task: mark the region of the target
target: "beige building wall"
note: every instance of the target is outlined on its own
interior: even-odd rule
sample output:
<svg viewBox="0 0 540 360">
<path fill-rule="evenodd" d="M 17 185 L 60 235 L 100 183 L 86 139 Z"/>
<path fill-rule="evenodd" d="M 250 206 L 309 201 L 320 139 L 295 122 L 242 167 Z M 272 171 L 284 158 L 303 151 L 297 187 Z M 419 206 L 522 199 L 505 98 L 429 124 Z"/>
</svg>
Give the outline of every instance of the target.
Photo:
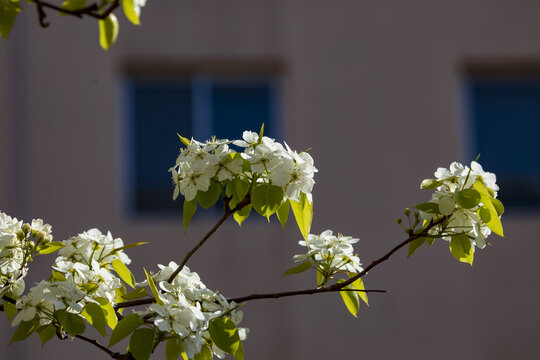
<svg viewBox="0 0 540 360">
<path fill-rule="evenodd" d="M 196 1 L 149 1 L 142 14 L 142 27 L 134 28 L 122 18 L 118 43 L 106 53 L 98 47 L 97 24 L 90 19 L 78 20 L 49 14 L 50 28 L 40 29 L 32 6 L 18 18 L 10 39 L 0 43 L 0 210 L 24 220 L 39 217 L 52 224 L 58 240 L 96 226 L 128 242 L 149 241 L 152 245 L 131 250 L 135 274 L 181 257 L 213 224 L 209 217 L 196 217 L 187 235 L 183 235 L 181 219 L 131 219 L 121 210 L 126 178 L 121 79 L 128 66 L 151 64 L 277 64 L 283 80 L 284 125 L 287 142 L 295 149 L 310 149 L 316 163 L 315 214 L 312 231 L 318 233 L 328 228 L 362 239 L 356 246 L 364 265 L 383 254 L 404 237 L 395 220 L 404 208 L 426 200 L 430 194 L 417 190 L 420 181 L 454 160 L 468 161 L 462 91 L 463 69 L 468 63 L 533 62 L 540 60 L 540 2 L 512 0 L 395 1 L 233 1 L 204 0 Z M 244 307 L 244 325 L 252 329 L 245 347 L 247 359 L 485 359 L 534 359 L 540 354 L 538 261 L 540 224 L 539 213 L 506 213 L 504 219 L 506 238 L 490 237 L 493 246 L 477 253 L 473 267 L 455 261 L 442 241 L 406 260 L 404 250 L 364 278 L 368 288 L 389 290 L 386 294 L 371 294 L 369 308 L 362 307 L 356 320 L 349 315 L 337 294 L 249 302 Z M 292 265 L 292 256 L 303 250 L 296 244 L 301 235 L 292 222 L 283 232 L 278 222 L 252 221 L 241 230 L 230 220 L 189 263 L 190 268 L 200 274 L 206 285 L 232 297 L 258 292 L 289 290 L 314 286 L 311 274 L 282 278 L 283 271 Z M 11 331 L 4 321 L 0 331 L 0 359 L 103 359 L 105 354 L 83 342 L 54 340 L 41 350 L 38 337 L 6 348 Z M 53 259 L 39 259 L 28 284 L 46 274 Z"/>
</svg>

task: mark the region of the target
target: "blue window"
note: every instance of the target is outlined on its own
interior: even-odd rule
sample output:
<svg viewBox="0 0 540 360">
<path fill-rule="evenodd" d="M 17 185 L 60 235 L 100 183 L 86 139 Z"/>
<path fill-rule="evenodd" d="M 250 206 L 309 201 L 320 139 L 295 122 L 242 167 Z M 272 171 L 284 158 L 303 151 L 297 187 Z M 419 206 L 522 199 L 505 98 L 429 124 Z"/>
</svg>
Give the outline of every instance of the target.
<svg viewBox="0 0 540 360">
<path fill-rule="evenodd" d="M 168 169 L 174 164 L 181 144 L 176 134 L 203 141 L 215 135 L 219 138 L 240 139 L 244 130 L 260 131 L 261 123 L 265 123 L 265 135 L 280 139 L 278 79 L 274 76 L 233 76 L 196 74 L 188 76 L 175 78 L 132 76 L 126 82 L 128 114 L 128 152 L 130 171 L 127 199 L 127 208 L 138 215 L 145 214 L 161 215 L 181 211 L 182 199 L 172 200 L 173 184 Z"/>
<path fill-rule="evenodd" d="M 472 152 L 471 157 L 481 154 L 479 161 L 486 170 L 497 174 L 497 182 L 501 190 L 499 196 L 506 207 L 527 209 L 540 208 L 540 76 L 489 76 L 485 75 L 472 77 L 468 81 L 469 109 L 472 122 Z"/>
</svg>

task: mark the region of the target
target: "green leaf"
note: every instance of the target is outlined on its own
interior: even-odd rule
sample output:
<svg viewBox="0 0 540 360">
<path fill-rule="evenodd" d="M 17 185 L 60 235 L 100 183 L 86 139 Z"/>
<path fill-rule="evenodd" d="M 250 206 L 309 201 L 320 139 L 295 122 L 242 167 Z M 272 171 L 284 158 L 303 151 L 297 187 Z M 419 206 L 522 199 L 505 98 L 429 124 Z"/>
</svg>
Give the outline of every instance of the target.
<svg viewBox="0 0 540 360">
<path fill-rule="evenodd" d="M 234 212 L 233 216 L 236 221 L 239 225 L 241 228 L 242 223 L 247 219 L 250 214 L 252 209 L 252 205 L 250 204 L 247 205 L 241 209 L 235 212 Z"/>
<path fill-rule="evenodd" d="M 221 187 L 219 183 L 214 183 L 210 185 L 208 190 L 204 192 L 200 191 L 197 192 L 197 199 L 200 205 L 205 209 L 212 207 L 216 203 L 219 198 L 221 194 Z"/>
<path fill-rule="evenodd" d="M 436 203 L 429 202 L 425 203 L 422 203 L 415 206 L 416 209 L 429 214 L 440 214 L 439 205 Z"/>
<path fill-rule="evenodd" d="M 159 294 L 157 288 L 153 279 L 146 271 L 144 268 L 144 271 L 149 284 L 149 286 L 153 294 L 156 301 L 159 305 L 163 305 L 163 302 L 159 296 Z"/>
<path fill-rule="evenodd" d="M 188 139 L 184 137 L 177 133 L 178 136 L 180 140 L 186 147 L 190 145 L 191 144 L 191 140 Z"/>
<path fill-rule="evenodd" d="M 43 255 L 46 254 L 50 254 L 55 252 L 59 250 L 65 246 L 64 243 L 60 242 L 50 242 L 52 243 L 45 244 L 38 247 L 39 254 Z"/>
<path fill-rule="evenodd" d="M 166 347 L 166 360 L 176 360 L 181 355 L 183 360 L 189 360 L 183 346 L 182 340 L 180 336 L 175 336 L 167 340 Z"/>
<path fill-rule="evenodd" d="M 136 25 L 140 25 L 140 22 L 138 12 L 136 9 L 135 1 L 133 0 L 122 0 L 123 10 L 126 17 L 132 24 Z"/>
<path fill-rule="evenodd" d="M 154 329 L 142 328 L 136 330 L 131 336 L 129 345 L 128 350 L 133 356 L 137 360 L 148 360 L 152 352 L 154 345 L 155 337 L 156 333 Z"/>
<path fill-rule="evenodd" d="M 426 239 L 427 238 L 421 237 L 414 240 L 409 243 L 408 254 L 407 258 L 408 257 L 412 256 L 417 250 L 419 248 L 423 245 Z"/>
<path fill-rule="evenodd" d="M 82 316 L 103 336 L 107 336 L 106 327 L 106 317 L 104 311 L 101 306 L 95 303 L 88 302 L 81 313 Z"/>
<path fill-rule="evenodd" d="M 66 281 L 65 275 L 61 272 L 54 270 L 52 270 L 52 275 L 53 279 L 57 280 L 58 281 Z"/>
<path fill-rule="evenodd" d="M 360 278 L 356 280 L 351 284 L 354 289 L 359 290 L 365 290 L 365 287 L 362 279 Z M 367 306 L 369 306 L 368 297 L 366 292 L 364 291 L 358 291 L 357 293 L 360 298 L 364 301 Z M 352 278 L 358 274 L 355 273 L 349 273 L 349 278 Z"/>
<path fill-rule="evenodd" d="M 108 300 L 105 298 L 96 298 L 95 300 L 99 302 L 105 316 L 107 324 L 112 330 L 114 330 L 118 322 L 118 321 L 115 310 Z"/>
<path fill-rule="evenodd" d="M 2 0 L 0 3 L 0 36 L 7 39 L 14 24 L 17 15 L 20 11 L 20 6 L 19 2 L 8 1 Z"/>
<path fill-rule="evenodd" d="M 133 332 L 141 325 L 145 322 L 139 315 L 135 313 L 127 314 L 123 319 L 118 322 L 111 335 L 108 347 L 112 346 L 131 334 Z"/>
<path fill-rule="evenodd" d="M 453 194 L 453 198 L 456 202 L 460 206 L 465 209 L 470 209 L 476 206 L 480 203 L 481 199 L 480 193 L 476 190 L 471 188 L 467 188 L 460 191 L 456 190 Z"/>
<path fill-rule="evenodd" d="M 453 256 L 457 259 L 462 262 L 469 263 L 471 266 L 473 262 L 474 252 L 470 239 L 464 233 L 459 235 L 455 235 L 451 237 L 450 246 L 450 250 Z"/>
<path fill-rule="evenodd" d="M 103 20 L 99 20 L 99 32 L 100 34 L 99 39 L 101 47 L 106 51 L 116 40 L 118 35 L 119 25 L 118 21 L 115 15 L 112 12 L 108 17 Z"/>
<path fill-rule="evenodd" d="M 54 338 L 57 332 L 56 325 L 55 327 L 52 323 L 42 327 L 37 331 L 42 343 L 42 347 L 49 341 L 53 338 Z"/>
<path fill-rule="evenodd" d="M 263 122 L 259 133 L 258 144 L 261 144 L 263 139 L 264 129 L 264 124 Z"/>
<path fill-rule="evenodd" d="M 436 238 L 426 238 L 426 243 L 427 243 L 431 246 L 432 246 L 435 239 Z"/>
<path fill-rule="evenodd" d="M 123 246 L 119 248 L 115 248 L 113 252 L 116 253 L 120 251 L 122 251 L 131 248 L 143 245 L 148 244 L 148 242 L 136 242 L 138 243 L 134 243 Z"/>
<path fill-rule="evenodd" d="M 234 209 L 234 207 L 244 199 L 249 192 L 250 186 L 250 182 L 246 180 L 241 179 L 236 177 L 227 184 L 226 191 L 226 196 L 231 198 L 229 205 L 229 209 Z"/>
<path fill-rule="evenodd" d="M 298 202 L 290 200 L 291 207 L 297 223 L 300 230 L 305 240 L 307 240 L 309 234 L 312 221 L 313 213 L 313 203 L 310 203 L 306 195 L 302 191 L 301 193 L 300 201 Z"/>
<path fill-rule="evenodd" d="M 221 318 L 216 318 L 210 321 L 209 325 L 208 330 L 212 339 L 216 345 L 222 350 L 230 354 L 235 354 L 238 349 L 240 343 L 240 339 L 237 327 L 236 326 L 233 321 L 228 318 L 220 317 Z"/>
<path fill-rule="evenodd" d="M 323 285 L 322 284 L 322 283 L 324 280 L 324 276 L 321 271 L 317 270 L 316 275 L 317 286 Z"/>
<path fill-rule="evenodd" d="M 115 259 L 112 261 L 112 265 L 114 269 L 121 279 L 133 288 L 134 288 L 135 284 L 135 280 L 133 275 L 126 265 L 120 260 L 119 259 Z"/>
<path fill-rule="evenodd" d="M 60 324 L 67 333 L 73 337 L 76 335 L 82 334 L 86 329 L 86 324 L 84 320 L 79 315 L 72 313 L 68 312 L 64 309 L 57 311 L 56 315 Z"/>
<path fill-rule="evenodd" d="M 213 358 L 213 354 L 211 348 L 207 346 L 203 346 L 198 354 L 195 354 L 194 359 L 192 360 L 212 360 Z"/>
<path fill-rule="evenodd" d="M 126 300 L 136 300 L 148 295 L 148 292 L 146 288 L 137 288 L 131 292 L 123 295 L 122 297 Z"/>
<path fill-rule="evenodd" d="M 5 300 L 3 300 L 3 310 L 9 321 L 11 322 L 11 321 L 16 314 L 17 313 L 17 309 L 15 304 L 12 304 L 12 303 Z"/>
<path fill-rule="evenodd" d="M 481 201 L 486 209 L 490 212 L 490 217 L 489 221 L 484 221 L 486 224 L 492 231 L 501 236 L 504 236 L 502 224 L 499 217 L 499 214 L 493 203 L 491 199 L 493 199 L 489 193 L 488 189 L 485 186 L 482 181 L 477 179 L 473 185 L 476 190 L 480 193 L 481 197 Z"/>
<path fill-rule="evenodd" d="M 183 207 L 183 220 L 184 230 L 186 234 L 189 225 L 192 218 L 196 212 L 197 208 L 197 200 L 196 198 L 190 201 L 184 200 Z"/>
<path fill-rule="evenodd" d="M 425 190 L 434 189 L 440 186 L 444 183 L 444 180 L 428 179 L 424 179 L 426 180 L 423 180 L 420 186 L 421 189 L 427 189 Z"/>
<path fill-rule="evenodd" d="M 28 321 L 22 321 L 15 331 L 11 339 L 9 344 L 11 344 L 15 342 L 24 340 L 27 338 L 34 332 L 39 328 L 39 319 L 40 318 L 36 317 L 32 320 Z"/>
<path fill-rule="evenodd" d="M 351 314 L 355 317 L 357 317 L 357 315 L 359 308 L 360 303 L 359 302 L 358 294 L 354 291 L 340 291 L 340 294 L 347 308 Z M 350 285 L 344 288 L 345 289 L 350 289 Z M 339 283 L 343 282 L 343 280 L 340 280 Z"/>
<path fill-rule="evenodd" d="M 497 199 L 493 198 L 490 199 L 492 203 L 496 210 L 498 216 L 502 216 L 504 212 L 504 207 L 501 201 Z"/>
<path fill-rule="evenodd" d="M 237 360 L 244 360 L 244 352 L 242 342 L 239 342 L 239 345 L 237 350 L 234 355 L 234 356 L 236 359 Z"/>
<path fill-rule="evenodd" d="M 310 260 L 308 260 L 304 262 L 287 270 L 283 275 L 283 276 L 301 273 L 306 271 L 312 267 L 312 261 Z"/>
<path fill-rule="evenodd" d="M 269 217 L 277 211 L 279 207 L 283 200 L 284 193 L 282 188 L 273 185 L 267 184 L 259 184 L 254 187 L 251 194 L 251 199 L 254 209 L 261 215 L 266 217 L 269 222 Z"/>
<path fill-rule="evenodd" d="M 68 10 L 78 10 L 84 8 L 86 5 L 87 0 L 65 0 L 61 5 L 62 8 Z"/>
<path fill-rule="evenodd" d="M 279 220 L 283 228 L 284 229 L 287 222 L 290 210 L 290 204 L 289 200 L 286 200 L 278 209 L 276 213 Z"/>
</svg>

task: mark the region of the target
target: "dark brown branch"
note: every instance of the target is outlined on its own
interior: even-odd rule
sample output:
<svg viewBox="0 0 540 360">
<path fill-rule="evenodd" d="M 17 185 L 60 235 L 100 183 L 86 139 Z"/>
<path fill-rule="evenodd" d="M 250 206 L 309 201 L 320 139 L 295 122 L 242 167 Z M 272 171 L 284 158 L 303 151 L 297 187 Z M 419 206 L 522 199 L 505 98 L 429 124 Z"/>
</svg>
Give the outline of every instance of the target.
<svg viewBox="0 0 540 360">
<path fill-rule="evenodd" d="M 40 24 L 43 27 L 48 27 L 49 23 L 45 20 L 47 16 L 43 8 L 49 8 L 55 10 L 64 14 L 74 16 L 80 18 L 86 16 L 94 18 L 99 20 L 103 20 L 109 16 L 112 12 L 118 8 L 120 4 L 119 0 L 116 0 L 110 4 L 110 5 L 104 12 L 100 12 L 97 4 L 95 3 L 80 9 L 72 10 L 62 8 L 62 7 L 39 0 L 33 0 L 36 5 Z"/>
<path fill-rule="evenodd" d="M 225 221 L 235 212 L 240 210 L 246 206 L 250 204 L 250 199 L 249 194 L 246 198 L 236 205 L 235 209 L 226 209 L 225 213 L 205 236 L 187 253 L 175 272 L 167 280 L 170 284 L 173 280 L 179 273 L 185 265 L 191 256 L 205 243 Z M 227 204 L 227 198 L 226 201 Z"/>
<path fill-rule="evenodd" d="M 141 299 L 128 301 L 118 303 L 113 307 L 116 309 L 131 307 L 150 304 L 156 302 L 154 298 L 143 298 L 145 299 Z"/>
<path fill-rule="evenodd" d="M 267 299 L 303 295 L 310 295 L 319 293 L 343 291 L 348 289 L 344 289 L 344 288 L 363 276 L 370 270 L 381 263 L 387 260 L 397 251 L 411 242 L 427 235 L 430 229 L 446 221 L 447 217 L 445 216 L 440 219 L 427 225 L 421 232 L 411 235 L 384 255 L 373 262 L 361 272 L 355 276 L 347 280 L 340 283 L 337 283 L 327 287 L 323 287 L 294 291 L 276 293 L 256 294 L 235 298 L 228 299 L 229 303 L 233 301 L 237 303 L 260 299 Z M 382 292 L 379 290 L 367 290 L 364 292 Z"/>
<path fill-rule="evenodd" d="M 97 347 L 108 354 L 111 358 L 119 360 L 135 360 L 133 356 L 129 353 L 123 354 L 116 352 L 114 352 L 102 345 L 96 340 L 95 339 L 91 339 L 82 335 L 76 335 L 75 337 L 82 340 L 87 342 Z"/>
</svg>

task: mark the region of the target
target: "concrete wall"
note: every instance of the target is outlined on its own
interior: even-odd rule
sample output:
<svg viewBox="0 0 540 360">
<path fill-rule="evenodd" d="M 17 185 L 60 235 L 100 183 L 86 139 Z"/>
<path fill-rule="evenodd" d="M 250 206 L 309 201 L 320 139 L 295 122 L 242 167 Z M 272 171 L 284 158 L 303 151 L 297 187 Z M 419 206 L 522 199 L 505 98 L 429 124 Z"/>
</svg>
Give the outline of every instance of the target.
<svg viewBox="0 0 540 360">
<path fill-rule="evenodd" d="M 136 28 L 121 20 L 119 41 L 109 52 L 99 50 L 97 24 L 89 19 L 58 18 L 50 12 L 51 27 L 40 29 L 31 6 L 18 19 L 9 41 L 0 41 L 0 209 L 24 220 L 39 217 L 53 225 L 56 240 L 95 226 L 129 242 L 150 241 L 153 245 L 131 251 L 135 273 L 181 257 L 212 225 L 211 219 L 199 216 L 184 236 L 180 220 L 130 219 L 122 213 L 120 201 L 125 179 L 120 82 L 126 67 L 139 64 L 278 63 L 283 74 L 286 140 L 294 149 L 310 148 L 317 167 L 313 233 L 329 228 L 361 239 L 356 248 L 365 264 L 383 254 L 404 236 L 394 221 L 404 208 L 426 200 L 429 195 L 417 189 L 420 181 L 454 160 L 469 161 L 461 87 L 465 64 L 540 60 L 540 3 L 514 0 L 395 1 L 234 1 L 202 0 L 198 1 L 149 1 L 142 15 L 142 27 Z M 310 359 L 373 358 L 378 359 L 533 358 L 540 352 L 539 311 L 536 301 L 540 293 L 538 260 L 540 223 L 538 213 L 504 215 L 506 238 L 490 237 L 493 246 L 477 252 L 473 268 L 455 261 L 442 241 L 407 260 L 403 251 L 364 278 L 368 287 L 389 292 L 370 296 L 370 308 L 362 307 L 356 320 L 349 315 L 337 294 L 251 302 L 244 306 L 244 325 L 252 329 L 244 350 L 248 359 Z M 311 273 L 282 279 L 282 271 L 292 265 L 292 255 L 303 250 L 296 244 L 301 235 L 291 222 L 285 231 L 276 223 L 249 222 L 241 232 L 231 220 L 188 264 L 199 273 L 206 285 L 232 297 L 251 293 L 312 287 Z M 2 351 L 6 359 L 60 358 L 97 359 L 105 355 L 81 341 L 52 341 L 41 351 L 37 337 Z M 38 261 L 28 284 L 46 274 L 52 258 Z M 0 348 L 6 348 L 7 336 L 0 336 Z M 0 332 L 11 333 L 4 324 Z"/>
</svg>

